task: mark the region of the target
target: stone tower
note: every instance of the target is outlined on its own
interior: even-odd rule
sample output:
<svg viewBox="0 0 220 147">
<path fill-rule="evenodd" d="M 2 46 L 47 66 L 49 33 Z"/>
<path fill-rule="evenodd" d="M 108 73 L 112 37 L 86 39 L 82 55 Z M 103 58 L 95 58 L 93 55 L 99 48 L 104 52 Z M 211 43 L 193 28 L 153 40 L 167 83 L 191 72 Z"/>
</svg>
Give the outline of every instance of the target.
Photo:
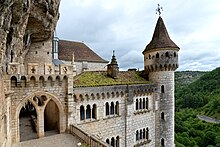
<svg viewBox="0 0 220 147">
<path fill-rule="evenodd" d="M 159 146 L 174 147 L 174 109 L 175 105 L 174 98 L 174 72 L 178 67 L 178 54 L 179 48 L 170 38 L 167 31 L 162 18 L 159 16 L 154 32 L 151 42 L 148 44 L 143 52 L 144 56 L 144 64 L 145 72 L 147 73 L 149 80 L 157 84 L 160 92 L 154 95 L 155 99 L 155 133 L 156 131 L 155 138 L 155 146 Z"/>
</svg>

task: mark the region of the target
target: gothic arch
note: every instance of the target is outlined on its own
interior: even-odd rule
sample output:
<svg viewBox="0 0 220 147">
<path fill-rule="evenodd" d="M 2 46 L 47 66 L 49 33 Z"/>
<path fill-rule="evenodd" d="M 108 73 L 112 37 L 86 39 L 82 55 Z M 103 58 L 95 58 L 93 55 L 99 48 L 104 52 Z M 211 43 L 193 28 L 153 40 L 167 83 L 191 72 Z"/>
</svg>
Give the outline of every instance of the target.
<svg viewBox="0 0 220 147">
<path fill-rule="evenodd" d="M 46 107 L 48 102 L 51 100 L 57 105 L 59 112 L 59 129 L 60 133 L 65 132 L 65 120 L 64 109 L 62 104 L 60 100 L 54 95 L 47 92 L 39 91 L 34 93 L 33 93 L 25 97 L 17 106 L 15 110 L 16 110 L 15 114 L 13 117 L 15 123 L 13 127 L 15 131 L 15 138 L 13 138 L 13 142 L 19 142 L 20 140 L 20 135 L 19 120 L 19 116 L 21 109 L 27 101 L 31 102 L 35 108 L 36 109 L 37 117 L 37 122 L 39 125 L 39 119 L 43 120 L 44 122 L 44 113 L 45 107 Z M 43 95 L 47 97 L 47 98 L 44 105 L 42 106 L 38 106 L 38 104 L 32 99 L 36 96 L 38 96 L 38 95 L 42 96 Z M 39 135 L 38 133 L 38 137 L 43 137 L 44 135 L 44 130 L 41 130 L 41 134 L 43 132 L 43 136 L 42 134 Z"/>
</svg>

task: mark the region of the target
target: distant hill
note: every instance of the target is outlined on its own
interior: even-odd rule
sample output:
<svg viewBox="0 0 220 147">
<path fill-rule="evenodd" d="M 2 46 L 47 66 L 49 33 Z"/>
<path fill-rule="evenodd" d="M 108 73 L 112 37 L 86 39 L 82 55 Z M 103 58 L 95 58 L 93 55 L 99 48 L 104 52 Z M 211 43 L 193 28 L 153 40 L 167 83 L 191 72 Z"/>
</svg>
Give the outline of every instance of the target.
<svg viewBox="0 0 220 147">
<path fill-rule="evenodd" d="M 197 118 L 197 114 L 208 116 L 212 118 L 219 119 L 220 121 L 220 68 L 216 68 L 215 70 L 208 72 L 191 71 L 177 72 L 175 74 L 175 100 L 176 104 L 175 121 L 175 139 L 176 147 L 220 147 L 220 124 L 208 123 Z"/>
</svg>

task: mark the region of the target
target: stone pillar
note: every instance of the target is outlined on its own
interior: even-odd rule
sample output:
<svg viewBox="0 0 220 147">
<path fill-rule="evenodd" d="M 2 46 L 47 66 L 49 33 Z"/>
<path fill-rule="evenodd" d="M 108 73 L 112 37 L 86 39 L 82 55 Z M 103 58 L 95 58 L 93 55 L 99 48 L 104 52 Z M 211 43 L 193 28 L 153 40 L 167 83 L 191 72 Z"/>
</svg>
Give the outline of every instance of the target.
<svg viewBox="0 0 220 147">
<path fill-rule="evenodd" d="M 40 110 L 38 111 L 37 122 L 37 126 L 36 131 L 37 129 L 37 134 L 38 138 L 40 138 L 44 137 L 44 111 Z"/>
</svg>

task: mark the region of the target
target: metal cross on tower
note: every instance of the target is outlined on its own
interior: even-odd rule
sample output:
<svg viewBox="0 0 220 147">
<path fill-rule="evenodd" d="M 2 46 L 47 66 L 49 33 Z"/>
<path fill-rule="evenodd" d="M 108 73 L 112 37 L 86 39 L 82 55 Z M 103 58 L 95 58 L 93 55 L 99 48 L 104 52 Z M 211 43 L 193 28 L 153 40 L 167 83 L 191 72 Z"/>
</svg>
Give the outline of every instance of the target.
<svg viewBox="0 0 220 147">
<path fill-rule="evenodd" d="M 158 12 L 159 16 L 161 15 L 161 11 L 163 11 L 163 7 L 161 7 L 158 3 L 158 8 L 156 10 L 156 15 Z"/>
</svg>

